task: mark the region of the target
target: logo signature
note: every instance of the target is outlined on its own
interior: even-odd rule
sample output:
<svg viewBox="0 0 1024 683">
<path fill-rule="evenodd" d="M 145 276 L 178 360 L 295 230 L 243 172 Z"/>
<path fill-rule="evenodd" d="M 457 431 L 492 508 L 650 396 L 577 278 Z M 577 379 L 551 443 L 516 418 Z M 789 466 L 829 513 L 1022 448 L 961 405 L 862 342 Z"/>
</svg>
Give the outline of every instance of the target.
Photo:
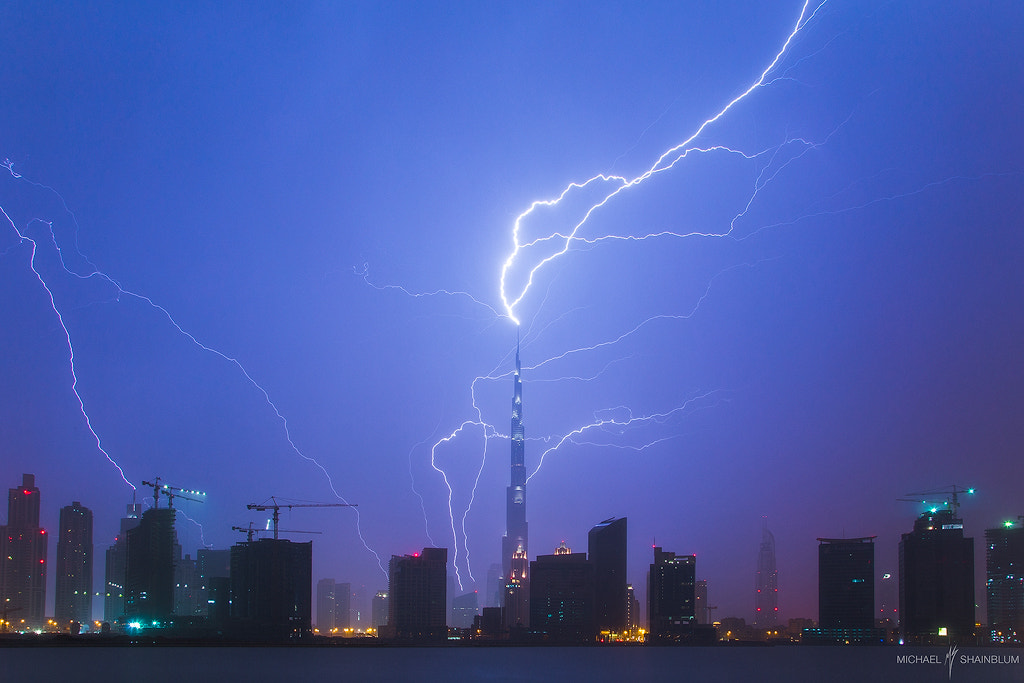
<svg viewBox="0 0 1024 683">
<path fill-rule="evenodd" d="M 949 650 L 946 655 L 946 659 L 945 662 L 948 668 L 949 675 L 949 679 L 951 681 L 953 664 L 955 660 L 958 649 L 956 645 L 951 644 Z"/>
</svg>

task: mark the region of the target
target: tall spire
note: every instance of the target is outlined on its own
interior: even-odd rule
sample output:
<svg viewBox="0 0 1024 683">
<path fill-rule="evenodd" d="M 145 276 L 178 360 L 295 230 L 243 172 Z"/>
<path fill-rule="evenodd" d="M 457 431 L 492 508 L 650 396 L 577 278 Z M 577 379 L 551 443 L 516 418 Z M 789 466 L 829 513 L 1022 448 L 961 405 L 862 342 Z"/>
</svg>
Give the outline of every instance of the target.
<svg viewBox="0 0 1024 683">
<path fill-rule="evenodd" d="M 522 390 L 519 330 L 517 326 L 517 340 L 511 422 L 511 461 L 510 484 L 507 488 L 506 515 L 506 533 L 502 540 L 502 568 L 507 587 L 505 594 L 505 622 L 507 626 L 527 626 L 529 613 L 528 604 L 529 599 L 527 570 L 528 564 L 523 560 L 528 557 L 528 524 L 526 520 L 526 489 L 525 444 L 522 414 Z"/>
</svg>

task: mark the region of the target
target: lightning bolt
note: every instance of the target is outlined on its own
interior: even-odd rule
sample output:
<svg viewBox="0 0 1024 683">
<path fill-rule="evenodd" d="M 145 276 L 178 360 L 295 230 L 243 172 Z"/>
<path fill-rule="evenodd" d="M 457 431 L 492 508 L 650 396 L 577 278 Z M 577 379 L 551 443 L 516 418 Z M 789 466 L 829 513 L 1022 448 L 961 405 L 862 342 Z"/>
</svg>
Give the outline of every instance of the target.
<svg viewBox="0 0 1024 683">
<path fill-rule="evenodd" d="M 310 463 L 324 475 L 332 492 L 336 498 L 347 504 L 348 500 L 338 491 L 327 468 L 315 458 L 304 453 L 294 442 L 287 419 L 280 411 L 265 388 L 259 384 L 237 359 L 203 343 L 179 324 L 167 309 L 146 296 L 126 289 L 114 279 L 102 272 L 77 250 L 78 223 L 72 212 L 68 211 L 74 221 L 76 240 L 75 249 L 92 271 L 84 274 L 72 270 L 64 260 L 63 251 L 55 235 L 52 223 L 36 219 L 30 220 L 29 224 L 37 222 L 47 225 L 50 243 L 57 254 L 63 271 L 81 280 L 97 279 L 114 287 L 114 295 L 111 300 L 118 302 L 125 297 L 143 302 L 160 313 L 173 328 L 201 350 L 215 355 L 233 365 L 251 386 L 258 390 L 282 426 L 285 439 L 293 453 Z M 68 359 L 72 380 L 72 390 L 88 430 L 94 439 L 97 450 L 102 453 L 127 485 L 136 489 L 126 476 L 123 469 L 103 447 L 101 438 L 94 427 L 78 388 L 78 377 L 75 364 L 75 353 L 71 335 L 49 284 L 35 265 L 39 243 L 20 230 L 5 209 L 0 205 L 0 211 L 13 230 L 21 244 L 30 243 L 29 267 L 45 292 L 62 331 L 68 350 Z M 7 169 L 13 178 L 47 190 L 54 194 L 67 211 L 67 204 L 59 193 L 49 186 L 26 179 L 14 169 L 14 164 L 6 158 L 0 165 Z M 382 573 L 387 577 L 387 572 L 379 555 L 367 542 L 361 528 L 361 516 L 357 507 L 350 507 L 355 512 L 357 534 L 365 549 L 373 555 Z"/>
</svg>

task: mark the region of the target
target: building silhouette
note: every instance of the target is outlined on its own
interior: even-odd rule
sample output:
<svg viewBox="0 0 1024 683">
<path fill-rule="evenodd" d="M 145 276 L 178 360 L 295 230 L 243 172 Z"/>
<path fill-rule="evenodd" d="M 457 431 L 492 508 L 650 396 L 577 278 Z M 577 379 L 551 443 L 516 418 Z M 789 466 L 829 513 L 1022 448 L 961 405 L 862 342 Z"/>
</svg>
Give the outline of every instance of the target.
<svg viewBox="0 0 1024 683">
<path fill-rule="evenodd" d="M 91 511 L 76 500 L 72 505 L 61 508 L 59 519 L 60 528 L 58 533 L 55 596 L 55 620 L 62 629 L 68 628 L 72 621 L 80 625 L 90 626 L 92 618 L 93 578 L 94 549 L 93 544 L 93 516 Z"/>
<path fill-rule="evenodd" d="M 224 603 L 223 607 L 227 607 L 227 601 L 230 589 L 229 579 L 230 575 L 230 550 L 202 548 L 197 551 L 196 564 L 196 580 L 198 584 L 198 609 L 197 614 L 212 617 L 216 610 L 214 606 L 218 604 L 218 596 Z M 223 612 L 220 616 L 222 621 L 226 620 L 227 612 Z"/>
<path fill-rule="evenodd" d="M 650 565 L 649 575 L 648 596 L 649 636 L 654 641 L 687 640 L 693 635 L 696 624 L 695 566 L 696 555 L 684 555 L 678 556 L 673 552 L 663 551 L 662 547 L 654 546 L 654 563 Z"/>
<path fill-rule="evenodd" d="M 948 508 L 922 514 L 915 522 L 913 532 L 902 534 L 899 546 L 900 585 L 899 608 L 901 635 L 905 643 L 968 643 L 974 638 L 974 554 L 973 539 L 963 537 L 963 522 Z"/>
<path fill-rule="evenodd" d="M 372 628 L 379 630 L 387 624 L 389 605 L 389 595 L 387 591 L 377 591 L 372 601 L 372 609 L 371 624 Z"/>
<path fill-rule="evenodd" d="M 762 537 L 758 557 L 757 570 L 755 580 L 755 601 L 754 626 L 764 628 L 776 627 L 778 620 L 778 577 L 776 565 L 775 544 L 774 536 L 767 527 L 767 518 L 763 521 Z"/>
<path fill-rule="evenodd" d="M 1024 526 L 1019 522 L 1009 521 L 999 528 L 985 530 L 986 548 L 986 588 L 989 640 L 994 643 L 1010 643 L 1021 644 L 1024 640 Z"/>
<path fill-rule="evenodd" d="M 627 613 L 628 609 L 627 586 L 627 518 L 612 518 L 605 520 L 591 528 L 588 534 L 588 549 L 589 561 L 594 565 L 595 605 L 595 618 L 597 631 L 621 634 L 628 629 Z"/>
<path fill-rule="evenodd" d="M 5 610 L 14 630 L 21 630 L 45 623 L 45 594 L 48 534 L 39 525 L 40 493 L 33 474 L 24 474 L 21 486 L 9 489 L 7 525 L 0 527 L 0 608 Z"/>
<path fill-rule="evenodd" d="M 403 556 L 392 556 L 389 565 L 388 620 L 386 628 L 382 628 L 382 637 L 406 640 L 427 640 L 442 641 L 447 638 L 446 610 L 447 600 L 447 548 L 424 548 L 422 552 Z"/>
<path fill-rule="evenodd" d="M 819 613 L 818 627 L 803 631 L 805 641 L 837 643 L 877 643 L 883 640 L 884 631 L 875 628 L 874 617 L 875 585 L 874 536 L 861 538 L 839 539 L 819 538 L 818 557 Z"/>
<path fill-rule="evenodd" d="M 335 609 L 336 591 L 336 580 L 331 578 L 324 578 L 317 581 L 316 594 L 316 628 L 321 635 L 331 635 L 336 627 Z"/>
<path fill-rule="evenodd" d="M 242 633 L 250 637 L 277 640 L 303 638 L 311 633 L 312 542 L 298 543 L 283 539 L 259 539 L 235 544 L 231 549 L 231 619 Z"/>
<path fill-rule="evenodd" d="M 206 612 L 200 612 L 200 582 L 196 560 L 191 558 L 191 554 L 187 554 L 183 557 L 176 557 L 174 573 L 174 602 L 173 615 L 180 617 L 190 617 L 199 616 Z"/>
<path fill-rule="evenodd" d="M 479 608 L 478 593 L 474 591 L 453 598 L 452 603 L 450 626 L 461 629 L 470 628 L 473 624 L 476 617 L 479 613 Z"/>
<path fill-rule="evenodd" d="M 563 544 L 554 554 L 538 556 L 536 560 L 530 563 L 530 630 L 545 640 L 553 642 L 594 642 L 598 632 L 595 604 L 595 564 L 587 559 L 587 553 L 573 553 Z"/>
<path fill-rule="evenodd" d="M 526 491 L 525 444 L 522 414 L 522 388 L 519 343 L 517 336 L 511 426 L 511 468 L 510 483 L 506 492 L 506 533 L 502 540 L 502 574 L 506 581 L 504 595 L 504 620 L 506 628 L 529 627 L 528 525 L 526 515 Z"/>
<path fill-rule="evenodd" d="M 175 511 L 170 508 L 152 508 L 144 512 L 138 524 L 127 532 L 127 554 L 125 574 L 125 616 L 129 621 L 147 626 L 158 626 L 168 621 L 174 612 L 175 584 L 175 565 L 181 547 L 177 544 L 175 528 Z"/>
<path fill-rule="evenodd" d="M 695 618 L 697 624 L 711 624 L 707 590 L 707 580 L 697 580 L 695 584 Z"/>
<path fill-rule="evenodd" d="M 106 549 L 105 560 L 104 621 L 111 623 L 122 621 L 125 614 L 125 591 L 128 548 L 128 531 L 139 524 L 142 511 L 142 504 L 128 504 L 126 516 L 120 520 L 120 529 L 113 544 Z"/>
<path fill-rule="evenodd" d="M 633 630 L 641 627 L 641 623 L 640 606 L 635 594 L 634 588 L 632 584 L 627 584 L 627 629 Z"/>
</svg>

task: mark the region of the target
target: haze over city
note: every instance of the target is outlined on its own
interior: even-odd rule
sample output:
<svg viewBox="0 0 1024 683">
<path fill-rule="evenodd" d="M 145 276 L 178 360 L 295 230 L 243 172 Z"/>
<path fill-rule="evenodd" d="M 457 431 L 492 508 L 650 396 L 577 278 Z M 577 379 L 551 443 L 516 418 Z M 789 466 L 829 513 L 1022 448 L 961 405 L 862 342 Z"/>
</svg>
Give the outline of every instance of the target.
<svg viewBox="0 0 1024 683">
<path fill-rule="evenodd" d="M 897 572 L 897 543 L 923 509 L 903 494 L 956 484 L 977 489 L 960 507 L 968 537 L 1021 514 L 1024 300 L 1019 200 L 1023 187 L 1021 6 L 833 2 L 801 3 L 421 5 L 409 3 L 123 6 L 9 4 L 0 13 L 13 46 L 2 73 L 0 221 L 0 490 L 34 472 L 42 497 L 42 525 L 56 530 L 58 509 L 77 500 L 94 511 L 96 548 L 111 543 L 127 503 L 145 501 L 151 478 L 205 492 L 204 503 L 181 502 L 177 532 L 184 549 L 225 548 L 242 538 L 231 526 L 265 525 L 268 517 L 245 508 L 273 496 L 359 507 L 285 512 L 287 528 L 313 530 L 313 580 L 330 576 L 373 592 L 387 587 L 387 558 L 434 546 L 448 548 L 449 573 L 465 592 L 485 589 L 487 569 L 502 556 L 516 342 L 519 336 L 531 555 L 550 553 L 561 542 L 584 549 L 588 528 L 609 517 L 629 517 L 629 578 L 642 598 L 653 545 L 696 558 L 718 616 L 750 617 L 763 519 L 775 535 L 782 619 L 817 615 L 817 538 L 875 536 L 878 570 Z M 983 595 L 983 553 L 976 553 L 976 595 Z"/>
</svg>

